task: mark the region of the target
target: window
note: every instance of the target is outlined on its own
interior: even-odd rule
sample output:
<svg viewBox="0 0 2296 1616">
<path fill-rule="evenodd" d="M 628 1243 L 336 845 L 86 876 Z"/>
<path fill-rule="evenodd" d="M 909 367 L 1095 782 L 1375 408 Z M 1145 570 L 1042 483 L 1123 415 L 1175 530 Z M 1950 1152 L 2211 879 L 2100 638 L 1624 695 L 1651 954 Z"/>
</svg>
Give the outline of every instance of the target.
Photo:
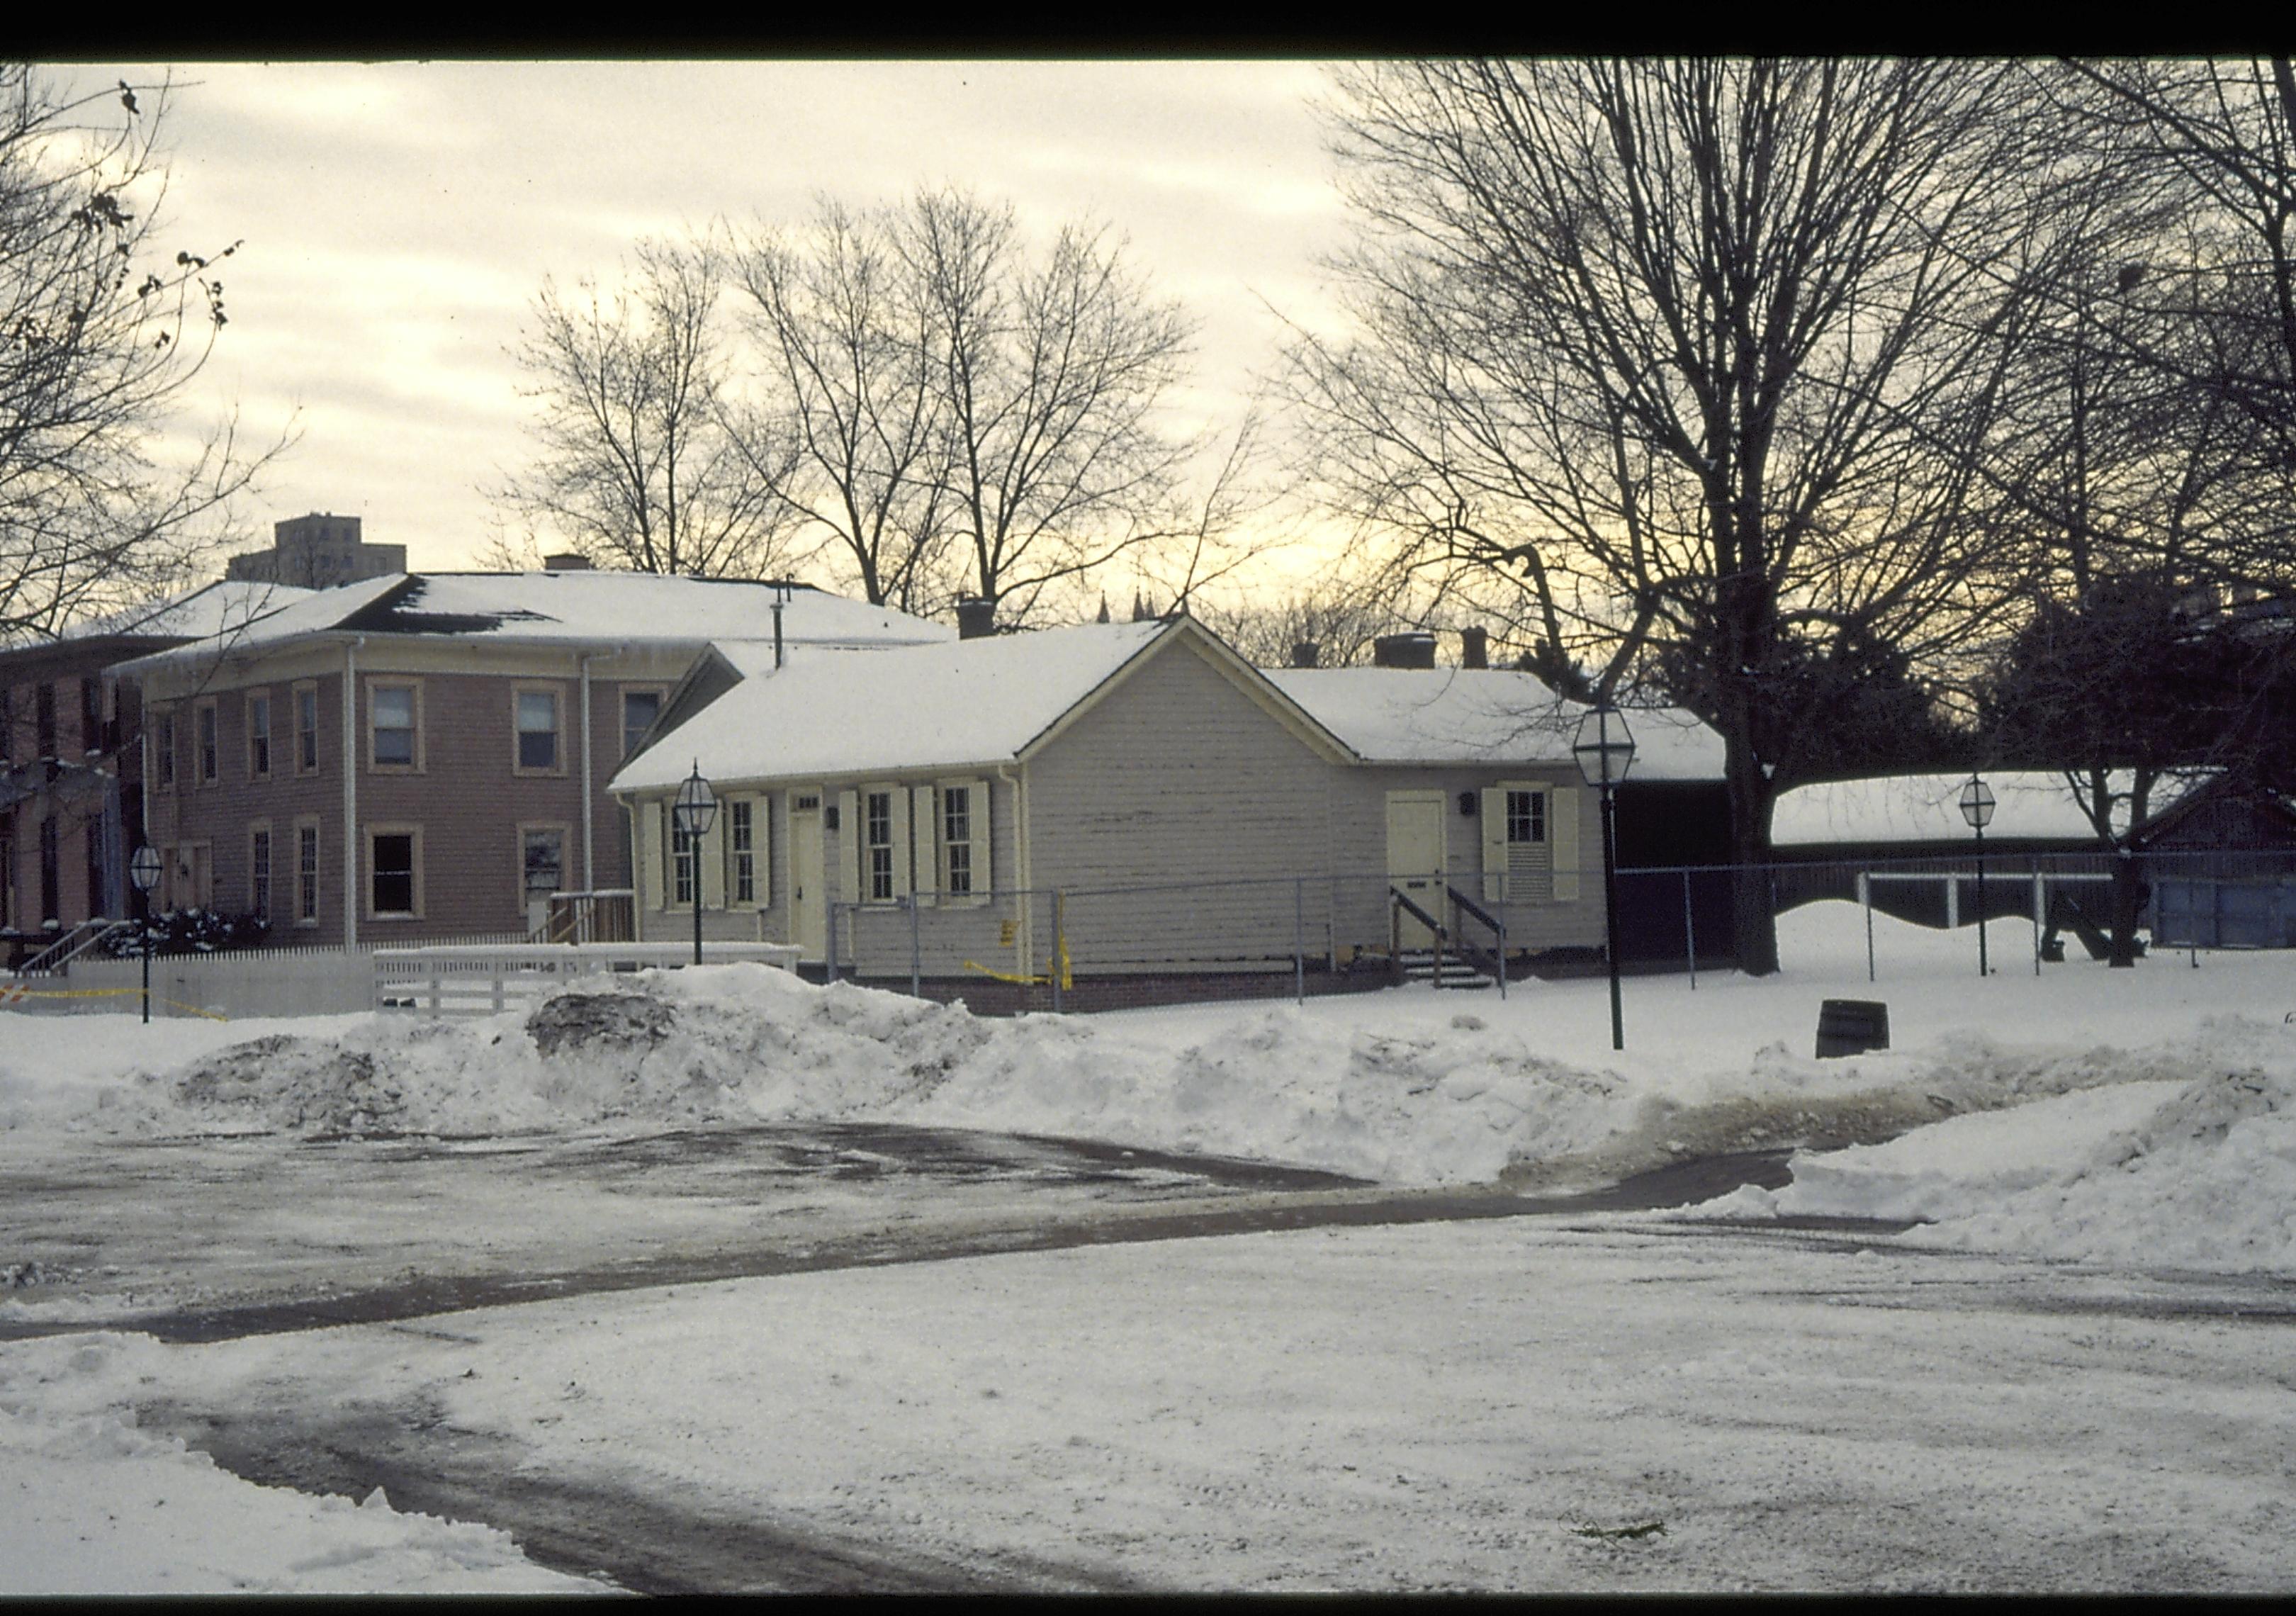
<svg viewBox="0 0 2296 1616">
<path fill-rule="evenodd" d="M 56 714 L 53 685 L 44 682 L 35 687 L 36 758 L 47 759 L 57 756 Z"/>
<path fill-rule="evenodd" d="M 1480 793 L 1484 901 L 1521 904 L 1576 901 L 1579 896 L 1578 803 L 1580 793 L 1574 788 L 1538 782 L 1504 782 Z"/>
<path fill-rule="evenodd" d="M 316 773 L 318 767 L 317 742 L 318 715 L 318 693 L 316 685 L 304 685 L 296 686 L 293 693 L 295 719 L 296 770 L 299 774 Z"/>
<path fill-rule="evenodd" d="M 413 918 L 421 915 L 421 897 L 419 878 L 420 830 L 414 827 L 375 827 L 370 830 L 370 915 L 377 918 Z"/>
<path fill-rule="evenodd" d="M 272 914 L 272 834 L 267 824 L 250 828 L 250 890 L 251 912 L 268 922 Z"/>
<path fill-rule="evenodd" d="M 297 828 L 296 917 L 297 924 L 316 924 L 318 917 L 319 892 L 319 826 L 316 821 L 299 822 Z"/>
<path fill-rule="evenodd" d="M 266 780 L 271 773 L 271 703 L 268 693 L 251 693 L 247 700 L 247 722 L 249 746 L 249 768 L 250 780 Z"/>
<path fill-rule="evenodd" d="M 377 684 L 370 686 L 371 742 L 370 765 L 374 768 L 416 768 L 418 760 L 418 707 L 415 685 Z"/>
<path fill-rule="evenodd" d="M 951 898 L 970 897 L 973 891 L 972 809 L 972 788 L 967 785 L 944 786 L 940 794 L 945 868 L 943 884 L 945 894 Z"/>
<path fill-rule="evenodd" d="M 637 749 L 646 732 L 659 717 L 664 698 L 660 690 L 625 690 L 622 694 L 622 755 L 626 759 Z"/>
<path fill-rule="evenodd" d="M 514 713 L 517 768 L 523 772 L 555 772 L 558 767 L 558 694 L 553 690 L 521 690 L 514 693 Z"/>
<path fill-rule="evenodd" d="M 85 753 L 94 754 L 101 751 L 102 742 L 102 690 L 100 680 L 94 677 L 84 677 L 80 681 L 80 707 L 82 749 Z"/>
<path fill-rule="evenodd" d="M 521 830 L 522 902 L 531 904 L 563 889 L 565 833 L 561 827 L 529 827 Z"/>
<path fill-rule="evenodd" d="M 1544 792 L 1523 790 L 1510 790 L 1505 792 L 1505 838 L 1510 846 L 1523 844 L 1543 844 L 1546 841 L 1546 796 Z"/>
<path fill-rule="evenodd" d="M 864 840 L 865 893 L 869 901 L 890 901 L 896 896 L 892 807 L 893 793 L 889 791 L 874 791 L 864 794 Z"/>
<path fill-rule="evenodd" d="M 153 742 L 155 769 L 159 786 L 164 789 L 172 789 L 176 780 L 176 746 L 175 718 L 171 712 L 157 717 Z"/>
<path fill-rule="evenodd" d="M 754 834 L 754 799 L 734 799 L 727 804 L 729 826 L 727 849 L 729 864 L 727 885 L 732 904 L 752 904 L 757 903 L 757 866 Z"/>
<path fill-rule="evenodd" d="M 197 781 L 203 785 L 215 784 L 219 777 L 219 752 L 217 717 L 216 704 L 210 701 L 200 703 L 196 710 Z"/>
<path fill-rule="evenodd" d="M 698 865 L 694 841 L 678 824 L 673 805 L 666 800 L 661 805 L 661 811 L 668 832 L 664 841 L 668 858 L 668 883 L 670 888 L 673 906 L 692 906 L 694 902 Z"/>
</svg>

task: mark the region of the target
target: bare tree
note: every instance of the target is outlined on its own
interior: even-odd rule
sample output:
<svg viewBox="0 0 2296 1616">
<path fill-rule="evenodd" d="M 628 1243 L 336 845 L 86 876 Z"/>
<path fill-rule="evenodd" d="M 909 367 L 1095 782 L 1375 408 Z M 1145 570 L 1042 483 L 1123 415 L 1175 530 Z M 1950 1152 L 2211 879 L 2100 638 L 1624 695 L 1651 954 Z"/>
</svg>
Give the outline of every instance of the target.
<svg viewBox="0 0 2296 1616">
<path fill-rule="evenodd" d="M 1179 529 L 1172 513 L 1176 481 L 1197 445 L 1166 430 L 1160 416 L 1168 393 L 1184 376 L 1193 331 L 1177 303 L 1157 299 L 1103 229 L 1066 225 L 1042 253 L 1031 254 L 1020 238 L 1014 212 L 952 189 L 920 193 L 901 215 L 894 240 L 929 323 L 929 364 L 947 439 L 940 464 L 968 591 L 998 603 L 1007 621 L 1023 620 L 1047 587 L 1078 578 L 1121 555 L 1168 541 Z"/>
<path fill-rule="evenodd" d="M 287 439 L 250 455 L 238 444 L 235 420 L 226 420 L 187 458 L 165 465 L 159 441 L 226 323 L 219 266 L 239 244 L 200 254 L 161 250 L 155 233 L 167 176 L 158 144 L 170 87 L 125 84 L 70 100 L 25 64 L 0 62 L 0 643 L 53 636 L 69 622 L 177 587 L 215 546 L 202 522 L 221 515 Z"/>
<path fill-rule="evenodd" d="M 535 463 L 495 495 L 502 508 L 557 542 L 610 567 L 693 577 L 763 578 L 788 576 L 803 560 L 781 491 L 796 457 L 764 421 L 743 419 L 728 394 L 721 316 L 722 265 L 707 245 L 647 242 L 637 246 L 627 287 L 609 296 L 586 277 L 570 297 L 547 280 L 535 302 L 533 324 L 513 354 L 532 379 L 524 394 L 537 402 Z"/>
<path fill-rule="evenodd" d="M 868 602 L 924 612 L 940 607 L 952 500 L 945 478 L 946 405 L 931 356 L 931 315 L 889 238 L 890 221 L 882 214 L 857 214 L 824 198 L 808 229 L 794 236 L 764 232 L 737 253 L 737 271 L 752 303 L 747 322 L 780 405 L 776 417 L 797 455 L 786 476 L 770 456 L 756 468 L 763 477 L 780 477 L 784 496 L 799 518 L 831 537 L 830 548 L 851 570 Z"/>
<path fill-rule="evenodd" d="M 1399 565 L 1513 596 L 1519 631 L 1550 680 L 1598 695 L 1651 686 L 1710 721 L 1724 738 L 1735 856 L 1744 865 L 1766 858 L 1774 798 L 1815 764 L 1824 717 L 1878 667 L 1919 668 L 1985 629 L 2012 599 L 2013 581 L 1971 500 L 1972 454 L 1998 398 L 2002 359 L 1988 333 L 2021 291 L 2013 254 L 2032 202 L 2019 124 L 1993 105 L 2011 70 L 1983 65 L 1870 62 L 1429 62 L 1382 65 L 1343 75 L 1335 141 L 1367 239 L 1343 265 L 1358 335 L 1297 340 L 1292 390 L 1318 439 L 1320 477 L 1337 507 L 1398 535 Z M 1775 928 L 1762 882 L 1740 879 L 1734 907 L 1742 968 L 1775 969 Z"/>
</svg>

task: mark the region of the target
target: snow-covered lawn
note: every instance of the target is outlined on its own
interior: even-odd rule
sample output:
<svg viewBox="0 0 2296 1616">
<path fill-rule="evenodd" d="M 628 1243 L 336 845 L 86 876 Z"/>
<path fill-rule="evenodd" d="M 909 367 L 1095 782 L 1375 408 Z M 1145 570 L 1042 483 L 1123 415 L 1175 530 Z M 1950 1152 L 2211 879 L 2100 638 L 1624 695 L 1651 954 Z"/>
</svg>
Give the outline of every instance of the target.
<svg viewBox="0 0 2296 1616">
<path fill-rule="evenodd" d="M 0 1014 L 0 1170 L 21 1176 L 127 1144 L 220 1132 L 260 1153 L 348 1135 L 638 1135 L 788 1120 L 869 1120 L 1069 1136 L 1319 1167 L 1394 1184 L 1582 1184 L 1713 1151 L 1903 1136 L 1794 1158 L 1795 1183 L 1704 1209 L 1754 1227 L 1693 1239 L 1614 1218 L 1578 1235 L 1519 1221 L 1185 1242 L 799 1276 L 457 1316 L 477 1344 L 454 1349 L 369 1327 L 189 1349 L 89 1333 L 0 1346 L 0 1588 L 507 1587 L 545 1577 L 484 1530 L 249 1487 L 126 1421 L 142 1401 L 431 1397 L 463 1425 L 530 1445 L 538 1464 L 695 1487 L 819 1526 L 974 1557 L 1196 1587 L 2288 1587 L 2291 1436 L 2278 1328 L 1943 1308 L 1930 1299 L 1975 1276 L 2007 1292 L 2045 1274 L 2030 1258 L 2289 1280 L 2296 1266 L 2296 958 L 2282 954 L 2161 956 L 2123 972 L 2080 960 L 2031 973 L 2028 933 L 1994 926 L 1995 976 L 1978 978 L 1972 931 L 1941 936 L 1877 918 L 1874 984 L 1857 910 L 1818 904 L 1784 918 L 1781 975 L 1628 978 L 1625 1052 L 1611 1051 L 1603 982 L 1517 983 L 1507 998 L 1427 991 L 1004 1021 L 746 967 L 659 974 L 541 1043 L 519 1018 L 447 1026 L 358 1016 L 255 1024 Z M 1831 997 L 1886 1000 L 1894 1047 L 1844 1061 L 1812 1058 L 1819 1003 Z M 1930 1221 L 1855 1250 L 1807 1251 L 1759 1235 L 1769 1218 L 1804 1212 Z M 0 1233 L 1 1316 L 32 1317 L 54 1255 Z M 604 1223 L 620 1210 L 611 1186 L 559 1186 L 550 1217 Z M 119 1526 L 114 1494 L 185 1534 Z"/>
</svg>

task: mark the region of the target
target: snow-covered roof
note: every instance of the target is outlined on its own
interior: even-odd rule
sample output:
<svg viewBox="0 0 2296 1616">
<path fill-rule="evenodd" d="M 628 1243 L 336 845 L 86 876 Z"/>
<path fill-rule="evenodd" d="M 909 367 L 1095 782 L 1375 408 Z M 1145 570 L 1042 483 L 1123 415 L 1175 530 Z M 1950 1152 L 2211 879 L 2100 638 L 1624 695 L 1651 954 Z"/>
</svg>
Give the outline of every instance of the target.
<svg viewBox="0 0 2296 1616">
<path fill-rule="evenodd" d="M 939 643 L 955 638 L 951 628 L 816 589 L 737 580 L 709 580 L 648 574 L 589 570 L 514 573 L 421 573 L 387 576 L 321 591 L 297 591 L 305 597 L 234 636 L 234 649 L 251 649 L 314 634 L 425 635 L 515 641 L 702 644 L 750 639 L 771 644 L 775 632 L 772 605 L 777 593 L 785 593 L 781 635 L 786 644 L 858 648 Z M 152 661 L 213 652 L 212 644 L 159 653 Z"/>
<path fill-rule="evenodd" d="M 231 634 L 311 596 L 316 591 L 302 587 L 261 581 L 227 580 L 211 583 L 159 602 L 146 603 L 70 627 L 58 637 L 65 641 L 113 637 L 201 638 Z"/>
<path fill-rule="evenodd" d="M 750 677 L 624 766 L 611 789 L 644 790 L 675 786 L 700 759 L 709 778 L 720 782 L 848 774 L 875 768 L 936 768 L 1007 762 L 1179 620 L 1098 624 L 874 652 L 795 647 L 780 670 L 772 670 L 770 646 L 752 646 L 728 657 Z"/>
<path fill-rule="evenodd" d="M 1774 808 L 1771 841 L 1775 846 L 1812 846 L 1844 843 L 1964 842 L 1974 834 L 1957 807 L 1968 773 L 1878 777 L 1809 784 L 1782 792 Z M 1996 798 L 1996 814 L 1985 829 L 1988 839 L 2095 841 L 2095 831 L 2062 770 L 1987 771 L 1981 776 Z M 2150 806 L 2156 812 L 2185 790 L 2181 783 L 2161 782 Z M 2125 795 L 2132 782 L 2128 773 L 2118 770 L 2107 777 L 2111 791 Z M 2126 800 L 2118 804 L 2113 821 L 2117 832 L 2127 829 Z"/>
<path fill-rule="evenodd" d="M 1357 668 L 1269 670 L 1267 676 L 1283 693 L 1369 762 L 1399 764 L 1573 763 L 1570 748 L 1586 705 L 1562 701 L 1533 675 L 1508 669 Z M 1724 774 L 1724 749 L 1718 734 L 1679 709 L 1628 709 L 1625 716 L 1636 748 L 1628 777 L 1633 782 L 1718 780 Z"/>
</svg>

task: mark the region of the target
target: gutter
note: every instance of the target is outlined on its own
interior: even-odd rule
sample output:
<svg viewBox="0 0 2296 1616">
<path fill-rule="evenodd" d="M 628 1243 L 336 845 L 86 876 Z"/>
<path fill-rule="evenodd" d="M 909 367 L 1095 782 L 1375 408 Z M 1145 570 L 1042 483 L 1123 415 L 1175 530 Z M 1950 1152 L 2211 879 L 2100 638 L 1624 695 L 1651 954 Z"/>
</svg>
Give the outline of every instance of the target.
<svg viewBox="0 0 2296 1616">
<path fill-rule="evenodd" d="M 346 643 L 341 733 L 342 777 L 341 865 L 344 888 L 342 923 L 344 945 L 347 954 L 356 953 L 357 942 L 358 849 L 357 843 L 357 658 L 365 643 L 365 636 L 354 636 Z"/>
</svg>

